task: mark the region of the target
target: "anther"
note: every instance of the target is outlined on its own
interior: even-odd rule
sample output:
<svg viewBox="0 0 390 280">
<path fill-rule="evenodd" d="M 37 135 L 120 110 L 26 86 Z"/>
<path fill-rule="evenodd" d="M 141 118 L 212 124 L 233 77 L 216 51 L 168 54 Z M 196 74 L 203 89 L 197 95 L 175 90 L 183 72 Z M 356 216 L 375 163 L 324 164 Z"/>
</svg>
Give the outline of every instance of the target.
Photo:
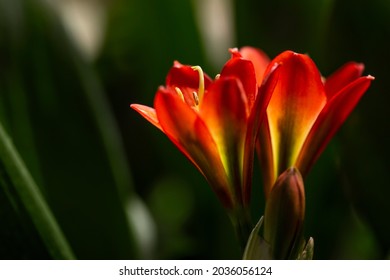
<svg viewBox="0 0 390 280">
<path fill-rule="evenodd" d="M 215 76 L 215 80 L 218 80 L 220 78 L 220 74 L 218 74 Z"/>
<path fill-rule="evenodd" d="M 193 97 L 195 102 L 195 105 L 199 105 L 199 98 L 197 93 L 195 92 L 191 92 L 193 93 Z"/>
</svg>

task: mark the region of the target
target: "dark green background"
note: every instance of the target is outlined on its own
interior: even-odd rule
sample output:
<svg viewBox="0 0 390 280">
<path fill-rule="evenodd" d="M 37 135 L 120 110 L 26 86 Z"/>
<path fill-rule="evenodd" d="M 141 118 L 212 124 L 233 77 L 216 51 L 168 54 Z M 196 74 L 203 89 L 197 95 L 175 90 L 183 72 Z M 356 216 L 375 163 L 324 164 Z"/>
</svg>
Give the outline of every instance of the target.
<svg viewBox="0 0 390 280">
<path fill-rule="evenodd" d="M 152 105 L 156 88 L 162 84 L 173 60 L 200 66 L 213 77 L 223 65 L 217 67 L 207 60 L 193 8 L 197 1 L 173 0 L 156 0 L 106 1 L 107 25 L 102 49 L 93 63 L 83 58 L 65 32 L 57 14 L 37 0 L 0 0 L 0 120 L 15 145 L 54 214 L 77 258 L 84 259 L 123 259 L 142 258 L 165 259 L 223 259 L 240 258 L 238 246 L 226 214 L 203 178 L 164 135 L 128 107 L 132 103 Z M 325 77 L 347 61 L 354 60 L 366 64 L 365 74 L 372 74 L 376 79 L 355 110 L 332 141 L 305 181 L 307 205 L 305 234 L 315 239 L 315 259 L 388 259 L 390 246 L 390 224 L 389 144 L 390 127 L 388 118 L 390 61 L 390 2 L 386 0 L 329 0 L 269 1 L 237 0 L 233 2 L 236 46 L 250 45 L 261 48 L 272 57 L 287 49 L 310 54 Z M 11 198 L 3 186 L 0 190 L 0 257 L 4 259 L 45 259 L 51 257 L 22 202 Z M 264 210 L 260 169 L 256 163 L 253 190 L 253 217 L 259 219 Z M 137 238 L 137 229 L 141 232 L 142 242 Z M 227 49 L 222 49 L 227 60 L 229 56 Z"/>
</svg>

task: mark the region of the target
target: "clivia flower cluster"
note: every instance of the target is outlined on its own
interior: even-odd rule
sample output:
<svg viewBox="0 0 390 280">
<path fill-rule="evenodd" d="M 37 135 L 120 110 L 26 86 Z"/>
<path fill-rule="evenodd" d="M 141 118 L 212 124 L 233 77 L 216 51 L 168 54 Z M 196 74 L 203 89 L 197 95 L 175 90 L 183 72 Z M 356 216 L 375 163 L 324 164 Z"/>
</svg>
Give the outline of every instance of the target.
<svg viewBox="0 0 390 280">
<path fill-rule="evenodd" d="M 252 228 L 249 215 L 249 205 L 251 192 L 254 155 L 257 150 L 261 163 L 264 181 L 264 191 L 267 198 L 263 237 L 269 246 L 268 258 L 297 258 L 300 250 L 295 250 L 297 240 L 302 240 L 301 235 L 304 216 L 304 193 L 303 182 L 300 178 L 305 176 L 333 136 L 352 111 L 373 80 L 373 76 L 361 76 L 364 68 L 363 64 L 348 62 L 328 78 L 322 77 L 316 66 L 309 56 L 287 50 L 271 60 L 261 50 L 249 47 L 239 49 L 230 49 L 231 57 L 214 80 L 206 75 L 199 66 L 184 65 L 176 61 L 168 73 L 165 86 L 158 87 L 154 102 L 154 108 L 137 104 L 130 105 L 147 120 L 163 132 L 193 164 L 202 173 L 228 213 L 244 247 Z M 285 211 L 286 207 L 297 211 Z"/>
</svg>

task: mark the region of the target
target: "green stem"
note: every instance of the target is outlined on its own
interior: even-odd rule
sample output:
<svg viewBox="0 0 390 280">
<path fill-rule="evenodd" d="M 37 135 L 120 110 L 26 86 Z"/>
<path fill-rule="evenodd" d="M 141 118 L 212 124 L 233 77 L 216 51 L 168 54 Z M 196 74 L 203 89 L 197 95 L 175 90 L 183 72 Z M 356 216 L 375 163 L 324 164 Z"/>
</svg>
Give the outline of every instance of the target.
<svg viewBox="0 0 390 280">
<path fill-rule="evenodd" d="M 249 208 L 245 207 L 238 207 L 234 209 L 229 213 L 229 216 L 233 225 L 240 245 L 241 253 L 244 253 L 245 248 L 249 237 L 253 228 L 250 212 Z"/>
<path fill-rule="evenodd" d="M 15 148 L 11 140 L 3 128 L 0 122 L 0 174 L 7 177 L 6 180 L 2 180 L 3 183 L 7 181 L 8 183 L 2 186 L 5 190 L 13 188 L 17 196 L 15 200 L 21 201 L 49 252 L 54 259 L 74 259 L 74 256 L 61 230 L 35 182 Z"/>
</svg>

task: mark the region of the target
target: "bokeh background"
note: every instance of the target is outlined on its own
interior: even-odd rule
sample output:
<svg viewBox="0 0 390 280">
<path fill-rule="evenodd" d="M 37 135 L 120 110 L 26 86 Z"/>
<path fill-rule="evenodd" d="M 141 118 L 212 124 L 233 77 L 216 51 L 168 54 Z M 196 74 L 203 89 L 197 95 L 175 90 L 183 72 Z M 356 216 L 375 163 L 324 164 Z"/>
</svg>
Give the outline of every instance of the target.
<svg viewBox="0 0 390 280">
<path fill-rule="evenodd" d="M 51 218 L 51 224 L 61 232 L 74 256 L 79 259 L 240 259 L 238 244 L 227 216 L 204 179 L 164 135 L 128 107 L 132 103 L 152 105 L 156 88 L 164 82 L 165 76 L 174 60 L 193 65 L 199 65 L 211 76 L 215 76 L 229 57 L 228 48 L 249 45 L 261 48 L 272 57 L 287 49 L 310 54 L 325 77 L 347 61 L 354 60 L 366 64 L 365 74 L 372 74 L 376 79 L 353 113 L 327 148 L 305 181 L 307 204 L 305 235 L 315 239 L 315 259 L 389 259 L 390 239 L 389 126 L 390 28 L 390 0 L 316 0 L 276 1 L 247 0 L 0 0 L 0 122 L 6 139 L 19 156 L 21 163 L 15 167 L 6 155 L 9 150 L 0 145 L 0 259 L 48 259 L 65 257 L 53 252 L 53 244 L 40 208 L 31 207 L 37 202 Z M 257 162 L 255 168 L 252 210 L 254 221 L 262 215 L 264 208 L 260 170 Z M 31 175 L 28 189 L 22 182 L 26 172 Z"/>
</svg>

